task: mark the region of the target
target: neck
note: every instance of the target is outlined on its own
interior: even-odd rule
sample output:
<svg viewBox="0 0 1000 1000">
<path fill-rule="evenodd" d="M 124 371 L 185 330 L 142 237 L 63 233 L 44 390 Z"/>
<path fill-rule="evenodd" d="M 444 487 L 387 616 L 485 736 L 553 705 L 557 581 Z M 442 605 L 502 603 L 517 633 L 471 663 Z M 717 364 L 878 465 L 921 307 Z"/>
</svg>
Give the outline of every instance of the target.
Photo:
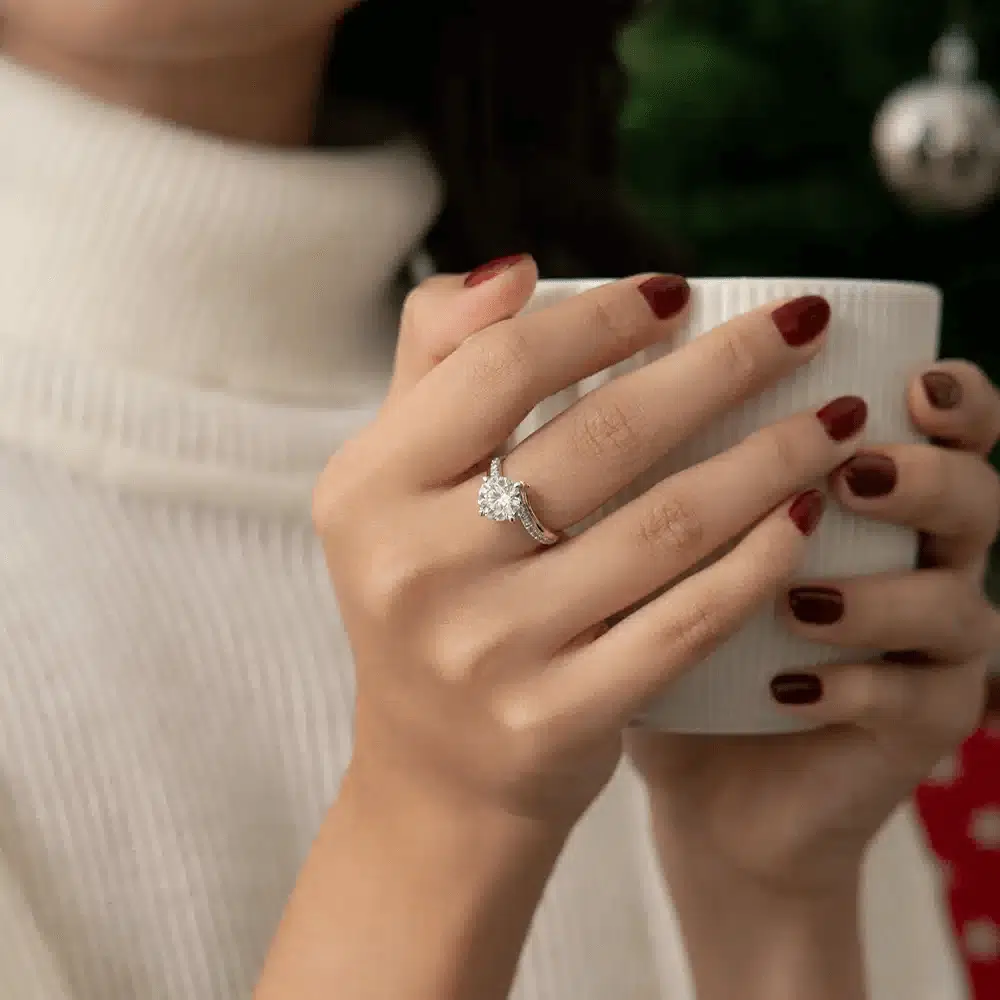
<svg viewBox="0 0 1000 1000">
<path fill-rule="evenodd" d="M 4 28 L 3 47 L 7 55 L 22 65 L 59 80 L 105 102 L 228 139 L 279 146 L 306 145 L 311 134 L 332 29 L 314 30 L 261 48 L 222 57 L 154 60 L 104 57 L 73 52 L 18 30 L 14 23 Z"/>
</svg>

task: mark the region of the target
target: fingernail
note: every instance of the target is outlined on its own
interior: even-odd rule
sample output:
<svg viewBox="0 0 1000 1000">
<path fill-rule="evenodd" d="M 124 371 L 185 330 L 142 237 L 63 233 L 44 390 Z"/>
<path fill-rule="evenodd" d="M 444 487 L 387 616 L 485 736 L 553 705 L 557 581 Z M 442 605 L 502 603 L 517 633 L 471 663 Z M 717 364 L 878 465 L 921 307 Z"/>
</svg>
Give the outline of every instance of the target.
<svg viewBox="0 0 1000 1000">
<path fill-rule="evenodd" d="M 863 427 L 867 418 L 867 405 L 863 399 L 855 396 L 845 396 L 833 400 L 817 412 L 817 416 L 825 428 L 830 438 L 837 442 L 841 442 L 857 434 Z"/>
<path fill-rule="evenodd" d="M 860 453 L 841 466 L 843 480 L 851 493 L 860 498 L 874 498 L 888 496 L 896 486 L 898 475 L 896 464 L 889 456 L 875 453 Z"/>
<path fill-rule="evenodd" d="M 795 299 L 777 308 L 772 314 L 772 319 L 785 341 L 792 347 L 800 347 L 815 339 L 828 326 L 831 314 L 831 306 L 822 296 L 810 295 Z"/>
<path fill-rule="evenodd" d="M 822 697 L 822 684 L 820 678 L 814 675 L 801 673 L 790 673 L 776 676 L 772 680 L 770 684 L 772 695 L 779 704 L 786 705 L 805 705 L 817 703 Z"/>
<path fill-rule="evenodd" d="M 961 447 L 960 442 L 952 438 L 932 437 L 928 440 L 930 444 L 936 447 L 949 450 L 957 449 Z"/>
<path fill-rule="evenodd" d="M 475 287 L 501 274 L 527 258 L 529 254 L 515 254 L 494 259 L 472 270 L 467 276 L 464 283 L 466 288 Z"/>
<path fill-rule="evenodd" d="M 802 493 L 793 501 L 789 508 L 789 516 L 804 536 L 811 536 L 818 524 L 824 509 L 824 496 L 819 490 L 811 490 Z"/>
<path fill-rule="evenodd" d="M 834 624 L 842 618 L 844 611 L 844 599 L 838 590 L 825 587 L 798 587 L 790 590 L 788 594 L 788 605 L 793 616 L 799 621 L 805 624 L 825 626 Z"/>
<path fill-rule="evenodd" d="M 944 410 L 954 409 L 960 404 L 962 397 L 962 388 L 960 383 L 950 374 L 943 372 L 927 372 L 922 377 L 922 382 L 929 402 L 934 408 Z"/>
<path fill-rule="evenodd" d="M 680 312 L 690 300 L 690 286 L 683 277 L 675 275 L 660 275 L 649 278 L 639 285 L 638 289 L 645 298 L 656 317 L 661 320 L 666 319 Z"/>
<path fill-rule="evenodd" d="M 898 651 L 891 651 L 883 653 L 881 658 L 884 662 L 897 665 L 918 666 L 923 666 L 933 664 L 933 659 L 930 655 L 923 651 L 917 650 L 900 650 Z"/>
</svg>

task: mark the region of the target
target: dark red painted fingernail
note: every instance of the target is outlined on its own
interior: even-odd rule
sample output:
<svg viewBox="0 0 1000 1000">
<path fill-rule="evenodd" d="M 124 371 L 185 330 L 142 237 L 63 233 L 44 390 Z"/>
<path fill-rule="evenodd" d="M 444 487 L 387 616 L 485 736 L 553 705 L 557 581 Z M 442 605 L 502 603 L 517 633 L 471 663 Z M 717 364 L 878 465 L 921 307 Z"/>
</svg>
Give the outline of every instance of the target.
<svg viewBox="0 0 1000 1000">
<path fill-rule="evenodd" d="M 823 494 L 818 490 L 810 490 L 800 494 L 791 504 L 788 512 L 791 519 L 803 535 L 808 536 L 814 532 L 823 513 L 825 502 Z"/>
<path fill-rule="evenodd" d="M 891 493 L 897 484 L 898 472 L 895 462 L 888 456 L 876 453 L 860 453 L 841 466 L 841 475 L 850 492 L 860 498 L 871 498 L 884 497 Z"/>
<path fill-rule="evenodd" d="M 952 438 L 932 437 L 928 440 L 930 444 L 936 447 L 949 450 L 957 449 L 961 447 L 960 442 Z"/>
<path fill-rule="evenodd" d="M 475 287 L 495 277 L 508 270 L 520 262 L 528 258 L 529 254 L 515 254 L 494 259 L 476 268 L 467 275 L 464 284 L 466 288 Z"/>
<path fill-rule="evenodd" d="M 676 275 L 659 275 L 647 279 L 637 287 L 644 297 L 657 318 L 663 320 L 679 313 L 689 302 L 691 290 L 689 284 L 683 277 Z"/>
<path fill-rule="evenodd" d="M 774 700 L 783 705 L 807 705 L 816 703 L 821 699 L 823 691 L 821 679 L 813 674 L 797 673 L 790 673 L 775 676 L 770 683 L 771 692 Z"/>
<path fill-rule="evenodd" d="M 845 396 L 833 400 L 817 412 L 817 416 L 825 428 L 830 438 L 837 442 L 841 442 L 857 434 L 863 427 L 867 418 L 867 405 L 862 398 L 854 396 Z"/>
<path fill-rule="evenodd" d="M 831 315 L 831 308 L 826 299 L 817 295 L 810 295 L 795 299 L 780 306 L 772 314 L 772 319 L 785 341 L 792 347 L 803 346 L 818 337 L 828 326 Z"/>
<path fill-rule="evenodd" d="M 842 594 L 833 588 L 813 586 L 793 588 L 788 592 L 788 605 L 793 616 L 799 621 L 805 624 L 825 626 L 834 624 L 842 618 L 844 611 L 844 600 Z"/>
<path fill-rule="evenodd" d="M 961 402 L 963 393 L 961 384 L 950 374 L 943 372 L 927 372 L 922 377 L 923 387 L 929 402 L 935 409 L 948 410 L 956 408 Z"/>
<path fill-rule="evenodd" d="M 916 650 L 897 650 L 883 653 L 881 658 L 885 662 L 891 664 L 913 666 L 924 666 L 932 664 L 934 662 L 932 657 L 924 651 Z"/>
</svg>

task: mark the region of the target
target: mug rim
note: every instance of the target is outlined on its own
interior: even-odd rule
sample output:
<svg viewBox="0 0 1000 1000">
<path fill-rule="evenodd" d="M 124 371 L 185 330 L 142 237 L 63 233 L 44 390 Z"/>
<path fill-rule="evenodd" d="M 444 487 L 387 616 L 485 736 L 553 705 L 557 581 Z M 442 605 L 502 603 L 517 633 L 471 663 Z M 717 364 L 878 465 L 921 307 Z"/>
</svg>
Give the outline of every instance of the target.
<svg viewBox="0 0 1000 1000">
<path fill-rule="evenodd" d="M 796 284 L 804 286 L 822 286 L 834 289 L 844 289 L 861 287 L 872 290 L 924 294 L 929 294 L 939 298 L 943 296 L 943 290 L 937 285 L 928 282 L 888 279 L 777 276 L 765 277 L 717 276 L 703 277 L 691 276 L 686 279 L 695 287 L 711 287 L 725 284 L 734 285 L 738 284 L 751 285 Z M 580 286 L 596 287 L 620 279 L 588 277 L 575 278 L 540 278 L 537 285 L 549 288 Z"/>
</svg>

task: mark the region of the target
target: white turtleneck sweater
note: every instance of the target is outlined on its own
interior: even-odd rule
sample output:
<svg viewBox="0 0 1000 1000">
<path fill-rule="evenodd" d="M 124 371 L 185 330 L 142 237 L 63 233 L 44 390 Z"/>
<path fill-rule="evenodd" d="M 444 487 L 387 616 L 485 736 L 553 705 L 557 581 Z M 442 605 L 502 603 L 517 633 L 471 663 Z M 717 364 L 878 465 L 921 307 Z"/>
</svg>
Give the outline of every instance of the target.
<svg viewBox="0 0 1000 1000">
<path fill-rule="evenodd" d="M 308 518 L 311 485 L 334 449 L 373 415 L 388 376 L 395 320 L 390 279 L 421 237 L 439 201 L 435 178 L 415 148 L 404 143 L 358 152 L 271 152 L 226 144 L 99 104 L 0 63 L 0 929 L 0 996 L 5 1000 L 248 1000 L 287 896 L 349 757 L 353 679 L 349 648 Z M 671 910 L 662 896 L 637 781 L 624 769 L 576 831 L 551 882 L 524 954 L 515 1000 L 689 1000 L 691 995 Z M 910 813 L 902 812 L 875 847 L 865 905 L 875 1000 L 952 1000 L 962 994 L 928 867 Z"/>
</svg>

